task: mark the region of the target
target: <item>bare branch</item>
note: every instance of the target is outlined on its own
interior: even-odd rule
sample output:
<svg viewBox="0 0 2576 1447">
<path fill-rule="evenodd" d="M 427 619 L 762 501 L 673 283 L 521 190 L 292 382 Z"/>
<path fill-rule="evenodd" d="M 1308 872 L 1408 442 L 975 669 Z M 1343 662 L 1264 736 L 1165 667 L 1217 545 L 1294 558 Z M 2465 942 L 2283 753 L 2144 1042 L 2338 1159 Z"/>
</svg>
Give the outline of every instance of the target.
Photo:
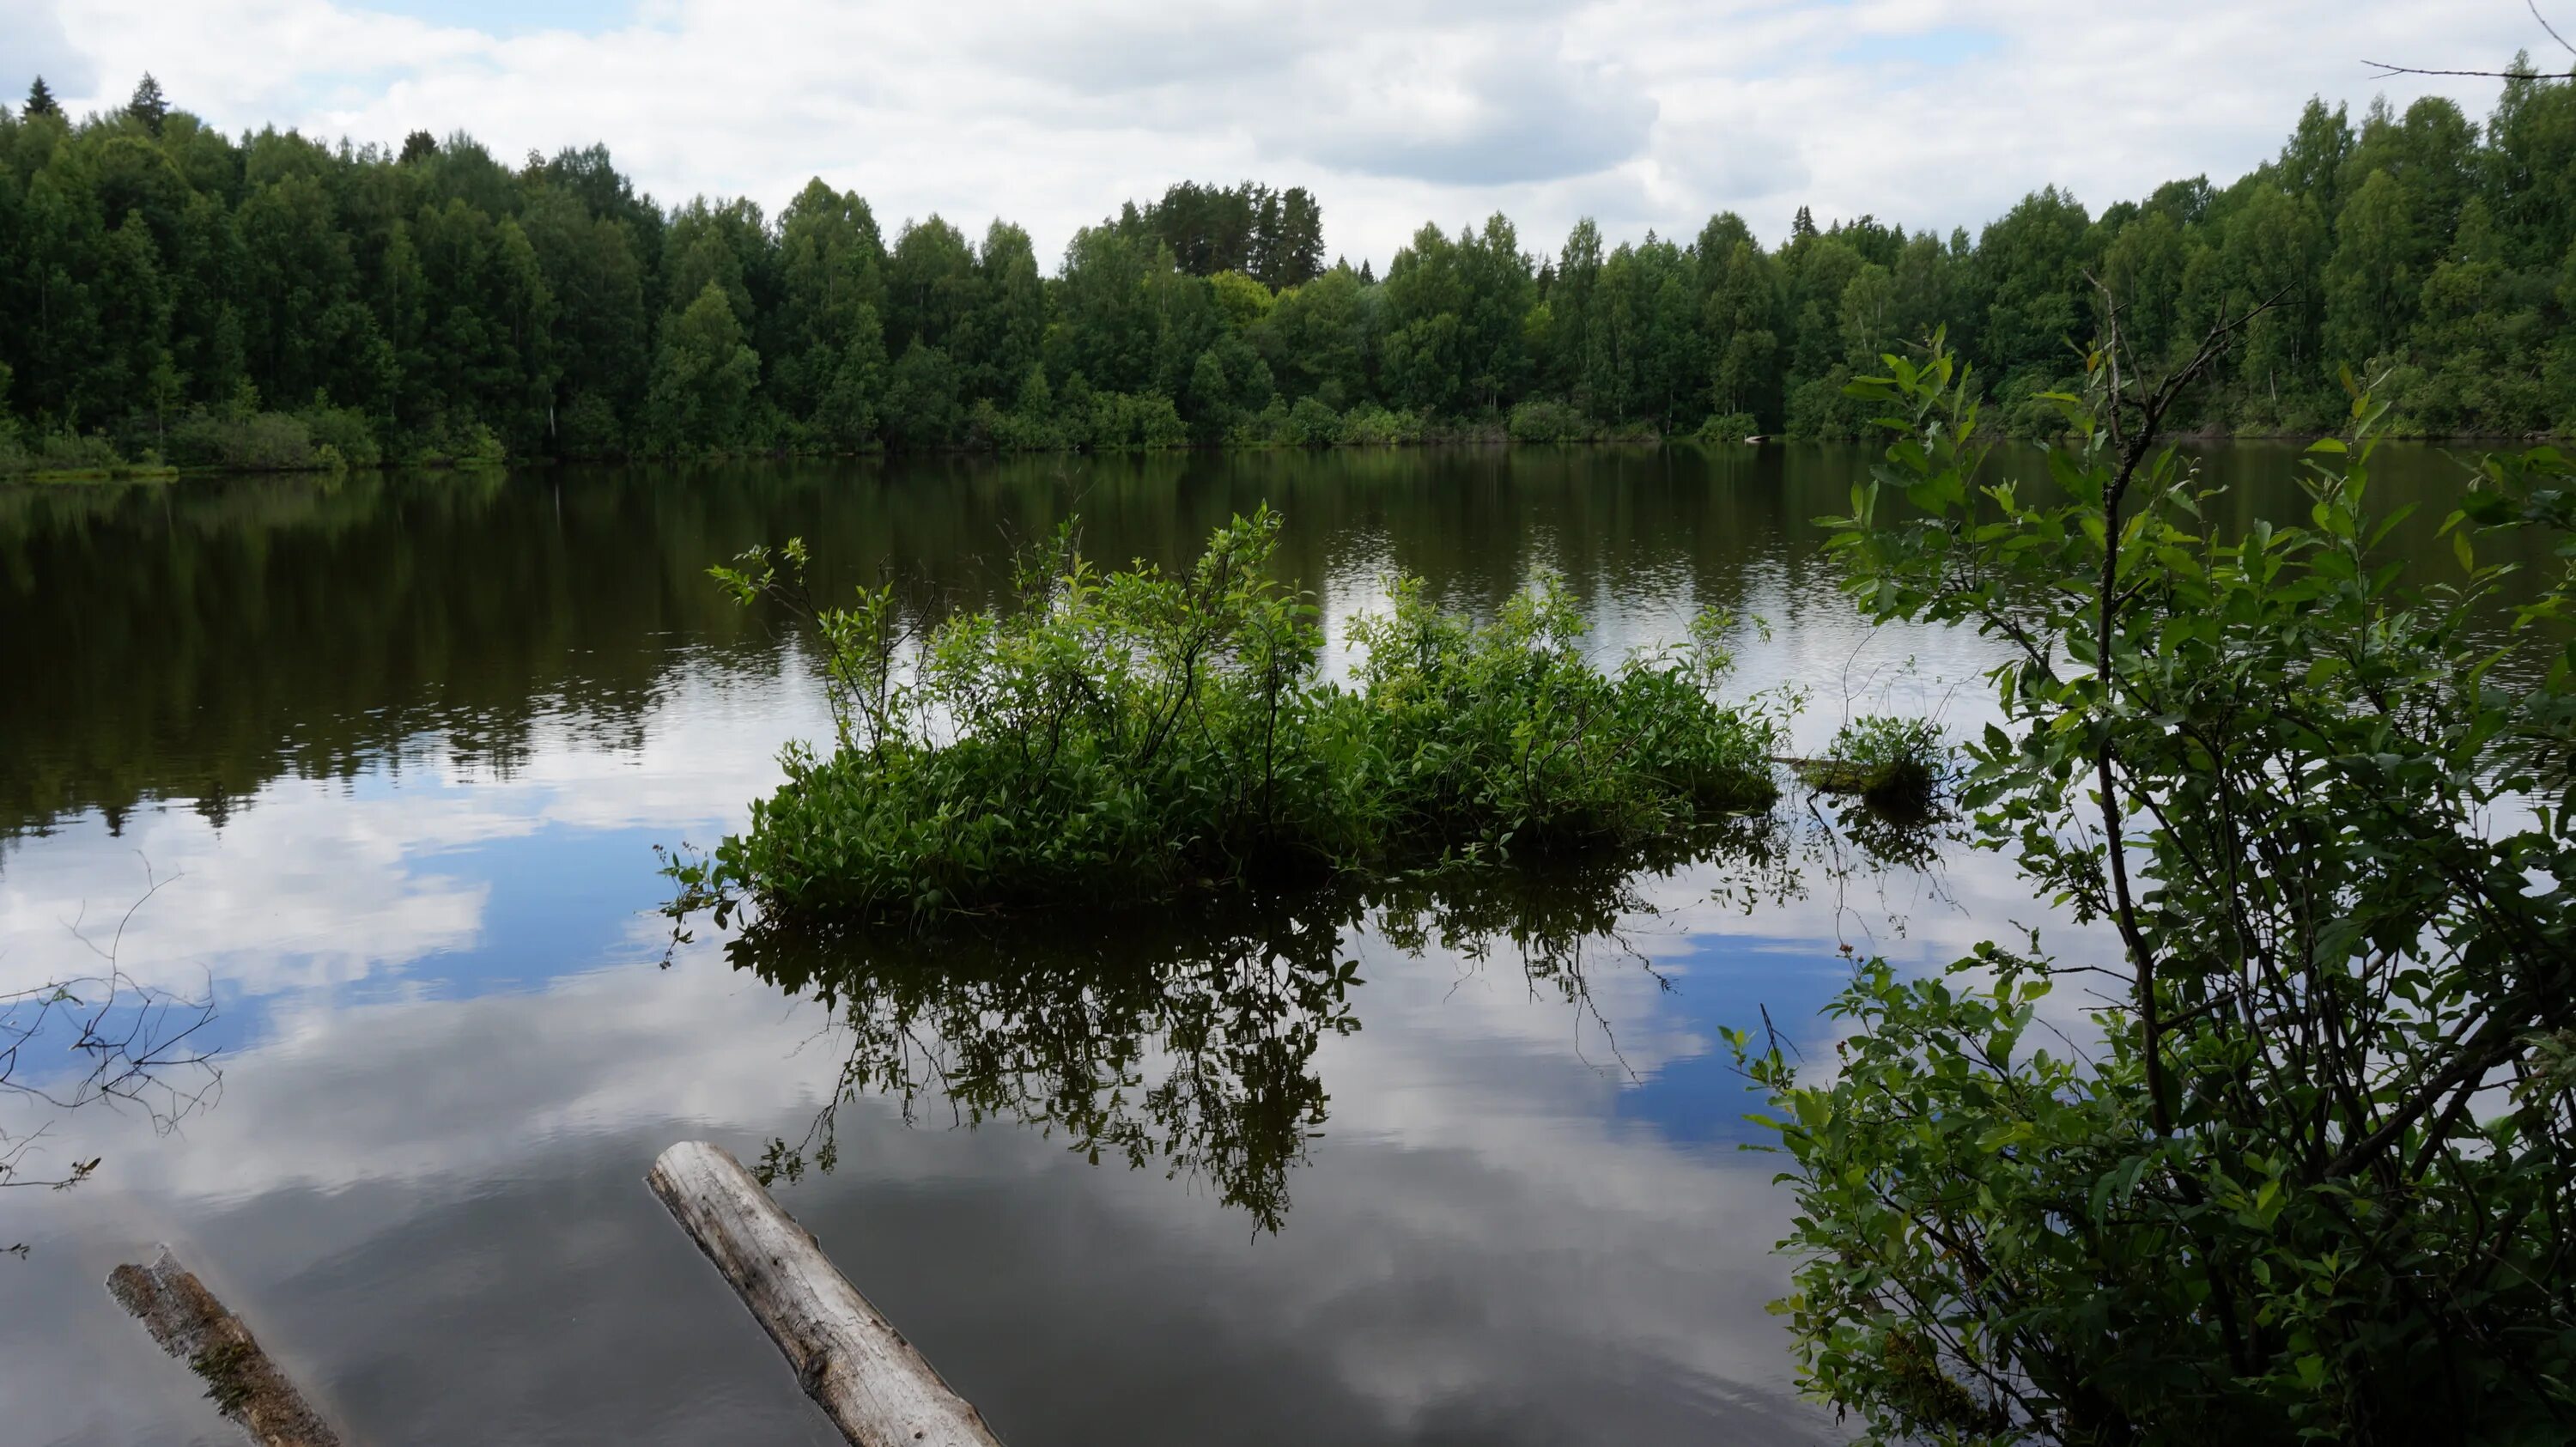
<svg viewBox="0 0 2576 1447">
<path fill-rule="evenodd" d="M 2572 55 L 2576 55 L 2576 45 L 2571 45 L 2555 28 L 2540 10 L 2535 0 L 2526 0 L 2526 5 L 2534 19 L 2551 38 Z"/>
<path fill-rule="evenodd" d="M 2552 72 L 2544 73 L 2525 70 L 2506 70 L 2442 69 L 2401 66 L 2381 61 L 2365 59 L 2362 63 L 2376 69 L 2375 79 L 2398 75 L 2440 76 L 2538 80 L 2576 80 L 2576 71 L 2561 73 Z"/>
<path fill-rule="evenodd" d="M 215 1015 L 211 976 L 201 995 L 193 997 L 137 980 L 117 962 L 123 935 L 138 910 L 177 876 L 157 877 L 145 860 L 148 889 L 121 916 L 112 939 L 103 947 L 82 932 L 78 918 L 66 924 L 74 939 L 106 963 L 99 973 L 50 981 L 32 988 L 0 992 L 0 1095 L 15 1095 L 65 1112 L 100 1103 L 135 1106 L 161 1133 L 173 1129 L 186 1115 L 211 1103 L 221 1088 L 214 1050 L 193 1043 Z M 26 1173 L 24 1161 L 52 1131 L 50 1123 L 14 1137 L 0 1130 L 0 1186 L 46 1186 L 57 1190 L 81 1183 L 100 1166 L 100 1158 L 72 1161 L 66 1170 L 36 1178 Z M 50 1040 L 86 1063 L 78 1074 L 31 1080 L 19 1069 L 31 1044 Z"/>
<path fill-rule="evenodd" d="M 2420 68 L 2367 59 L 2362 62 L 2379 72 L 2374 78 L 2404 75 L 2441 76 L 2539 80 L 2543 79 L 2576 81 L 2576 69 L 2566 73 L 2539 73 L 2526 68 L 2503 70 L 2447 69 Z M 2545 33 L 2572 56 L 2576 56 L 2576 44 L 2571 44 L 2542 13 L 2535 0 L 2526 0 L 2526 7 Z"/>
</svg>

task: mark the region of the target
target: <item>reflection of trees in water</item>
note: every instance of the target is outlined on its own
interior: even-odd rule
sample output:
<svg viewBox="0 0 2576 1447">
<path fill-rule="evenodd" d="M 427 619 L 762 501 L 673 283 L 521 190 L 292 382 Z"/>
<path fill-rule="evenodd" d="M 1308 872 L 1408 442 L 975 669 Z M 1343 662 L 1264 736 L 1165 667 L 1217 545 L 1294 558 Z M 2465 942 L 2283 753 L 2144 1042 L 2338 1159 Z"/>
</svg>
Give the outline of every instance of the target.
<svg viewBox="0 0 2576 1447">
<path fill-rule="evenodd" d="M 1561 1001 L 1618 1047 L 1592 990 L 1604 964 L 1653 971 L 1630 932 L 1663 913 L 1649 893 L 1690 866 L 1713 867 L 1727 898 L 1747 903 L 1801 893 L 1818 858 L 1840 850 L 1855 875 L 1873 867 L 1860 847 L 1813 837 L 1785 807 L 1767 815 L 1724 822 L 1690 843 L 1657 854 L 1583 860 L 1542 870 L 1455 867 L 1376 885 L 1214 898 L 1150 915 L 1077 922 L 1056 920 L 933 937 L 872 931 L 822 937 L 752 925 L 726 945 L 732 962 L 795 994 L 810 994 L 832 1008 L 849 1044 L 832 1098 L 800 1141 L 774 1141 L 761 1169 L 773 1177 L 835 1166 L 837 1108 L 866 1095 L 896 1102 L 907 1124 L 941 1108 L 960 1125 L 1007 1120 L 1057 1134 L 1093 1162 L 1112 1158 L 1207 1184 L 1273 1231 L 1289 1209 L 1288 1179 L 1326 1123 L 1331 1097 L 1313 1059 L 1322 1041 L 1360 1029 L 1351 936 L 1362 929 L 1406 956 L 1438 950 L 1475 963 L 1515 962 L 1533 993 Z"/>
<path fill-rule="evenodd" d="M 91 808 L 116 821 L 140 804 L 186 798 L 219 823 L 277 777 L 334 777 L 424 749 L 499 773 L 525 757 L 542 722 L 629 739 L 685 666 L 775 671 L 781 621 L 735 610 L 704 572 L 749 545 L 801 534 L 818 557 L 817 594 L 836 597 L 860 579 L 900 578 L 926 611 L 991 603 L 1008 579 L 1012 546 L 1079 512 L 1091 553 L 1105 560 L 1187 561 L 1229 516 L 1268 501 L 1288 520 L 1277 567 L 1309 587 L 1372 579 L 1390 566 L 1423 576 L 1446 607 L 1493 607 L 1545 564 L 1580 598 L 1752 611 L 1752 588 L 1797 595 L 1813 568 L 1807 520 L 1839 506 L 1875 450 L 1816 445 L 1766 449 L 1397 449 L 817 462 L 206 479 L 170 484 L 0 488 L 0 676 L 42 683 L 0 693 L 0 735 L 14 751 L 0 778 L 0 843 Z M 2229 446 L 2208 459 L 2236 508 L 2278 516 L 2296 451 Z M 2428 520 L 2450 511 L 2459 469 L 2436 451 L 2385 447 L 2374 484 L 2422 498 Z M 2435 564 L 2448 557 L 2429 521 L 2390 540 Z"/>
<path fill-rule="evenodd" d="M 149 484 L 0 489 L 0 673 L 44 684 L 0 694 L 0 733 L 16 752 L 0 779 L 0 842 L 94 808 L 115 824 L 140 805 L 185 798 L 219 825 L 279 776 L 326 778 L 423 751 L 506 774 L 548 720 L 628 739 L 682 668 L 707 662 L 762 674 L 778 668 L 783 619 L 742 614 L 704 574 L 748 545 L 801 534 L 814 546 L 818 595 L 891 576 L 926 613 L 992 603 L 1007 583 L 1012 548 L 1078 511 L 1098 557 L 1184 562 L 1229 515 L 1271 500 L 1290 520 L 1278 568 L 1308 585 L 1393 564 L 1424 574 L 1442 597 L 1466 606 L 1507 596 L 1539 561 L 1558 565 L 1581 598 L 1691 571 L 1731 588 L 1748 545 L 1840 498 L 1842 482 L 1802 503 L 1766 487 L 1712 486 L 1711 464 L 1645 454 L 1513 454 L 1479 451 L 973 458 L 410 474 L 225 478 Z"/>
</svg>

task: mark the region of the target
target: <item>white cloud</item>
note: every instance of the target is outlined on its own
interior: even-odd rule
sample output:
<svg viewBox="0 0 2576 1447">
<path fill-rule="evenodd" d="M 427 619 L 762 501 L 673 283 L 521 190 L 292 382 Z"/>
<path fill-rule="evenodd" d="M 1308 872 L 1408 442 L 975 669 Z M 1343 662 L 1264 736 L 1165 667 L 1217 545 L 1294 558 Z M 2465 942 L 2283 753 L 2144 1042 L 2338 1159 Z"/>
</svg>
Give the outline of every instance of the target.
<svg viewBox="0 0 2576 1447">
<path fill-rule="evenodd" d="M 736 192 L 776 207 L 811 174 L 862 192 L 889 223 L 938 211 L 973 228 L 997 214 L 1025 223 L 1048 256 L 1079 226 L 1176 180 L 1260 179 L 1312 187 L 1325 203 L 1329 250 L 1383 261 L 1420 224 L 1509 212 L 1532 248 L 1550 249 L 1578 214 L 1598 214 L 1615 235 L 1691 235 L 1714 209 L 1736 209 L 1774 240 L 1801 202 L 1825 220 L 1867 212 L 1918 227 L 1978 226 L 2042 183 L 2060 182 L 2097 207 L 2196 172 L 2229 179 L 2274 153 L 2310 93 L 2359 105 L 2384 87 L 2398 103 L 2437 89 L 2483 115 L 2495 88 L 2480 80 L 2374 79 L 2363 59 L 2490 69 L 2544 36 L 2510 0 L 2443 8 L 2380 0 L 2071 8 L 2038 0 L 1591 0 L 1201 5 L 999 3 L 969 6 L 664 0 L 589 34 L 559 28 L 507 35 L 320 0 L 0 0 L 0 69 L 48 67 L 74 107 L 113 105 L 148 67 L 177 101 L 231 130 L 273 123 L 391 144 L 413 129 L 472 131 L 503 157 L 601 140 L 659 197 Z"/>
<path fill-rule="evenodd" d="M 0 83 L 13 87 L 5 95 L 6 102 L 14 106 L 22 93 L 13 88 L 21 78 L 43 74 L 58 96 L 82 94 L 99 82 L 89 59 L 71 44 L 50 0 L 0 0 Z"/>
<path fill-rule="evenodd" d="M 1463 37 L 1434 33 L 1363 35 L 1348 48 L 1311 62 L 1302 78 L 1314 104 L 1272 119 L 1262 130 L 1265 147 L 1287 158 L 1310 158 L 1340 172 L 1403 178 L 1445 186 L 1482 187 L 1545 182 L 1601 172 L 1643 155 L 1658 106 L 1614 65 L 1570 57 L 1552 36 L 1534 33 Z"/>
</svg>

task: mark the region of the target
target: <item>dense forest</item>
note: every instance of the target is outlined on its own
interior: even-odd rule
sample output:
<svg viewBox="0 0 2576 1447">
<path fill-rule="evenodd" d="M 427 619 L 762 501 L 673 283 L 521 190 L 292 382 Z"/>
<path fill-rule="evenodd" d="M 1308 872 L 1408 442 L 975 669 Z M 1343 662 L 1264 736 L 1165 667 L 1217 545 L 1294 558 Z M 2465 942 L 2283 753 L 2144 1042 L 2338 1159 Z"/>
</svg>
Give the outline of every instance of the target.
<svg viewBox="0 0 2576 1447">
<path fill-rule="evenodd" d="M 2381 374 L 2401 432 L 2443 435 L 2576 431 L 2576 84 L 2511 78 L 2483 127 L 2440 97 L 2352 117 L 2311 100 L 2276 159 L 2224 187 L 2197 176 L 2091 214 L 2067 189 L 2038 189 L 1978 234 L 1910 231 L 1867 215 L 1819 226 L 1803 207 L 1776 250 L 1730 212 L 1685 241 L 1653 235 L 1611 246 L 1587 219 L 1552 254 L 1534 253 L 1502 215 L 1452 233 L 1426 224 L 1384 271 L 1327 262 L 1319 203 L 1305 189 L 1179 185 L 1076 233 L 1050 274 L 1023 228 L 995 220 L 978 240 L 936 215 L 887 231 L 862 198 L 815 179 L 772 218 L 750 199 L 696 199 L 669 210 L 636 191 L 599 145 L 506 165 L 468 137 L 414 133 L 396 151 L 269 130 L 229 139 L 173 105 L 148 75 L 124 109 L 74 122 L 38 80 L 0 134 L 0 470 L 315 465 L 747 452 L 1401 442 L 1446 437 L 1853 436 L 1866 420 L 1845 382 L 1938 326 L 1978 368 L 2006 426 L 2041 429 L 2099 305 L 2091 275 L 2122 297 L 2130 334 L 2151 351 L 2185 347 L 2218 315 L 2279 298 L 2245 333 L 2186 425 L 2219 431 L 2302 432 L 2328 428 L 2342 411 L 2341 366 Z"/>
</svg>

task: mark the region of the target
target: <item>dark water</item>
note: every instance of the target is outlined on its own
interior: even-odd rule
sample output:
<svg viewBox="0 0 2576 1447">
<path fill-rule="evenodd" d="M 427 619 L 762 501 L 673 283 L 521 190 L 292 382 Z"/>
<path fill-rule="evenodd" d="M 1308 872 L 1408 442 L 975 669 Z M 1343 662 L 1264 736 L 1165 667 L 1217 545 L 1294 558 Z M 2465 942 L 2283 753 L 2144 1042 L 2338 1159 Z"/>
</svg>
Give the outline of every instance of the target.
<svg viewBox="0 0 2576 1447">
<path fill-rule="evenodd" d="M 1840 507 L 1865 458 L 1855 449 L 1540 451 L 563 471 L 0 490 L 0 990 L 92 969 L 128 906 L 117 961 L 145 982 L 213 995 L 222 1089 L 168 1134 L 135 1113 L 52 1116 L 8 1102 L 7 1129 L 56 1121 L 31 1165 L 104 1155 L 100 1176 L 72 1192 L 0 1192 L 0 1339 L 1 1436 L 35 1443 L 225 1442 L 230 1431 L 98 1288 L 109 1266 L 171 1240 L 364 1442 L 831 1441 L 769 1344 L 639 1182 L 662 1145 L 702 1135 L 751 1158 L 776 1137 L 837 1157 L 779 1193 L 854 1279 L 1015 1443 L 1832 1441 L 1830 1418 L 1798 1401 L 1776 1321 L 1786 1206 L 1749 1139 L 1717 1030 L 1769 1018 L 1815 1055 L 1845 944 L 1924 967 L 2046 912 L 1996 860 L 1950 848 L 1877 855 L 1798 795 L 1753 843 L 1677 868 L 1287 900 L 1089 931 L 1060 921 L 1018 938 L 738 960 L 711 931 L 665 958 L 653 845 L 712 841 L 776 780 L 778 747 L 828 730 L 796 637 L 721 602 L 703 570 L 749 543 L 805 535 L 831 583 L 888 576 L 925 614 L 992 598 L 1014 545 L 1078 511 L 1095 557 L 1181 562 L 1227 514 L 1267 501 L 1287 515 L 1286 567 L 1320 594 L 1332 633 L 1400 567 L 1458 606 L 1490 606 L 1545 568 L 1565 575 L 1606 654 L 1671 637 L 1703 605 L 1743 614 L 1743 687 L 1802 689 L 1807 746 L 1858 707 L 1938 713 L 1957 731 L 1986 717 L 1976 638 L 1863 629 L 1831 588 L 1807 520 Z M 2289 515 L 2289 449 L 2225 448 L 2208 457 L 2238 516 Z M 2461 475 L 2439 452 L 2383 454 L 2383 497 L 2445 510 Z"/>
</svg>

